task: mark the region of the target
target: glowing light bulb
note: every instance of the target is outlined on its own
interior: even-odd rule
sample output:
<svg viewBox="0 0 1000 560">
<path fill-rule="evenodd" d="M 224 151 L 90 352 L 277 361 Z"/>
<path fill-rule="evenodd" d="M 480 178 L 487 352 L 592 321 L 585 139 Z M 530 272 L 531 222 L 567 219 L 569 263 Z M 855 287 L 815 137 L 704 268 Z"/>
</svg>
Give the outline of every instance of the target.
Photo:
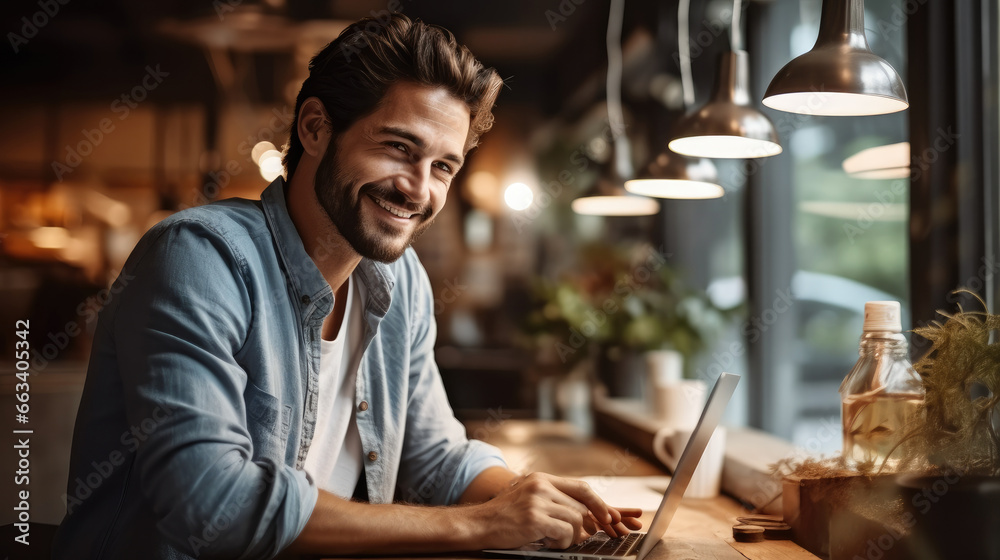
<svg viewBox="0 0 1000 560">
<path fill-rule="evenodd" d="M 533 190 L 527 185 L 523 183 L 512 183 L 505 188 L 504 199 L 507 205 L 513 210 L 520 211 L 527 209 L 532 204 L 534 197 Z"/>
</svg>

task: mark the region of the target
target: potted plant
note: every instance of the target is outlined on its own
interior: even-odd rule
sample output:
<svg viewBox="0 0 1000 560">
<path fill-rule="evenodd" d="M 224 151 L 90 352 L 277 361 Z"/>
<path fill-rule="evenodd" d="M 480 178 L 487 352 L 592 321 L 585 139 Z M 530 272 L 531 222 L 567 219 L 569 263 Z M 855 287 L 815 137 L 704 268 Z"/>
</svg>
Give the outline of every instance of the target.
<svg viewBox="0 0 1000 560">
<path fill-rule="evenodd" d="M 933 554 L 928 557 L 949 558 L 1000 557 L 1000 538 L 995 529 L 1000 516 L 1000 344 L 993 340 L 1000 331 L 1000 316 L 990 313 L 984 301 L 969 290 L 960 290 L 976 298 L 985 311 L 967 311 L 961 308 L 954 315 L 939 311 L 944 319 L 913 331 L 931 342 L 930 350 L 913 365 L 921 376 L 925 392 L 923 414 L 907 433 L 913 445 L 905 445 L 904 463 L 917 472 L 899 477 L 898 483 L 913 522 L 913 545 Z"/>
<path fill-rule="evenodd" d="M 526 322 L 525 331 L 532 345 L 568 371 L 584 362 L 591 365 L 612 396 L 638 396 L 642 386 L 644 352 L 671 348 L 687 359 L 701 350 L 725 325 L 730 311 L 717 308 L 705 294 L 686 285 L 678 271 L 669 266 L 664 255 L 645 243 L 621 246 L 604 243 L 592 243 L 582 247 L 575 267 L 555 280 L 539 278 L 535 286 L 535 304 Z"/>
</svg>

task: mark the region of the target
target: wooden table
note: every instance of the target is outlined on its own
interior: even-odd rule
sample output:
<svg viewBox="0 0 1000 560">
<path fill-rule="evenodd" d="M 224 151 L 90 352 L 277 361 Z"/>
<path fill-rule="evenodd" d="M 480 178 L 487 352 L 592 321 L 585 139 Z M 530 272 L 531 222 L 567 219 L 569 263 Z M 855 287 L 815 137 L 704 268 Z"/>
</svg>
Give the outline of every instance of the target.
<svg viewBox="0 0 1000 560">
<path fill-rule="evenodd" d="M 651 476 L 668 474 L 639 455 L 603 439 L 577 437 L 569 424 L 562 422 L 545 422 L 507 419 L 502 421 L 467 422 L 469 435 L 486 441 L 500 448 L 512 469 L 519 472 L 541 471 L 568 477 L 599 476 Z M 736 501 L 724 495 L 713 499 L 685 499 L 674 517 L 660 546 L 655 547 L 647 558 L 651 560 L 704 558 L 741 560 L 745 558 L 753 560 L 781 559 L 785 560 L 814 559 L 818 558 L 791 541 L 766 541 L 758 543 L 737 543 L 732 538 L 732 526 L 737 523 L 736 517 L 750 513 Z M 652 520 L 654 511 L 646 511 L 641 519 L 646 528 Z"/>
<path fill-rule="evenodd" d="M 653 476 L 667 474 L 661 469 L 626 449 L 601 439 L 576 437 L 571 426 L 562 422 L 546 422 L 506 419 L 494 419 L 480 422 L 468 422 L 467 426 L 470 437 L 484 440 L 501 448 L 512 469 L 521 472 L 541 471 L 568 477 L 601 476 Z M 651 560 L 687 559 L 754 560 L 804 560 L 818 558 L 791 541 L 766 541 L 759 543 L 735 543 L 732 538 L 732 527 L 736 522 L 736 517 L 748 513 L 733 499 L 722 496 L 712 499 L 684 499 L 660 545 L 653 549 L 647 558 Z M 442 555 L 419 555 L 420 559 L 440 558 L 449 560 L 486 557 L 478 552 Z M 652 520 L 653 511 L 647 511 L 641 519 L 646 528 Z"/>
</svg>

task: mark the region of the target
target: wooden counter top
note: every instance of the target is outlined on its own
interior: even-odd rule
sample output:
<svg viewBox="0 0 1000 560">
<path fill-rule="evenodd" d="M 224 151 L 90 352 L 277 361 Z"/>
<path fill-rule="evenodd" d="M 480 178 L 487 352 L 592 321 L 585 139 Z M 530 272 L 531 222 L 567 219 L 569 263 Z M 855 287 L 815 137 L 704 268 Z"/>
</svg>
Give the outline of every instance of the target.
<svg viewBox="0 0 1000 560">
<path fill-rule="evenodd" d="M 599 438 L 578 438 L 568 423 L 505 419 L 491 419 L 466 423 L 470 437 L 484 440 L 501 448 L 512 469 L 521 472 L 542 471 L 569 477 L 597 476 L 602 477 L 663 476 L 665 472 L 629 449 Z M 732 526 L 737 523 L 736 517 L 748 513 L 737 501 L 725 496 L 709 499 L 685 499 L 670 525 L 664 538 L 647 558 L 651 560 L 685 559 L 762 560 L 811 560 L 817 557 L 790 541 L 766 541 L 758 543 L 735 543 L 732 538 Z M 422 559 L 439 558 L 443 559 L 486 558 L 482 553 L 474 551 L 466 553 L 414 556 Z M 646 511 L 641 519 L 646 528 L 652 520 L 653 511 Z"/>
</svg>

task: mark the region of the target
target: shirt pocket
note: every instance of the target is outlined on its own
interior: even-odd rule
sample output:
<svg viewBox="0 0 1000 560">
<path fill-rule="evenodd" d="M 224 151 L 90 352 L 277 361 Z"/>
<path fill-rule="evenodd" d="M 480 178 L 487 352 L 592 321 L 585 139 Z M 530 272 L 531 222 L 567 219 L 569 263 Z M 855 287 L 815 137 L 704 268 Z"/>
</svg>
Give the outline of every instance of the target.
<svg viewBox="0 0 1000 560">
<path fill-rule="evenodd" d="M 288 438 L 291 416 L 291 406 L 281 404 L 278 398 L 261 389 L 249 380 L 244 395 L 247 413 L 247 428 L 251 438 L 253 449 L 253 460 L 268 458 L 279 464 L 284 463 L 288 442 Z"/>
</svg>

